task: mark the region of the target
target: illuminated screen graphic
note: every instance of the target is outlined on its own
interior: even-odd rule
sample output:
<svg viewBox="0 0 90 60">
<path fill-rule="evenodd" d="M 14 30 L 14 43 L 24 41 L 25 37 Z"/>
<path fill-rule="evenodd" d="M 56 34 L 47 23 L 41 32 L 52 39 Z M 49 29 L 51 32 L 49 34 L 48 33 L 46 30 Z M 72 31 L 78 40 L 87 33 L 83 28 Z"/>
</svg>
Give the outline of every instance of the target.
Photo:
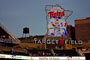
<svg viewBox="0 0 90 60">
<path fill-rule="evenodd" d="M 48 35 L 53 36 L 67 36 L 67 30 L 66 32 L 67 23 L 64 19 L 65 14 L 64 10 L 59 7 L 53 7 L 52 10 L 51 8 L 49 12 L 48 10 L 48 28 L 47 26 L 48 30 Z"/>
</svg>

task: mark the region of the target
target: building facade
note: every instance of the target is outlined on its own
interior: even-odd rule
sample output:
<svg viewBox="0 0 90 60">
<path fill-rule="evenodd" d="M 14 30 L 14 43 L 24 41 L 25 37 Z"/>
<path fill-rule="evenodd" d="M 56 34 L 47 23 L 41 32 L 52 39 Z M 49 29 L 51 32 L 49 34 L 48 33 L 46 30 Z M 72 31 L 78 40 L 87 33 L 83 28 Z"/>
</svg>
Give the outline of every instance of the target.
<svg viewBox="0 0 90 60">
<path fill-rule="evenodd" d="M 75 20 L 75 32 L 76 40 L 81 40 L 85 42 L 88 42 L 90 39 L 90 16 L 89 18 L 83 19 L 79 19 Z"/>
</svg>

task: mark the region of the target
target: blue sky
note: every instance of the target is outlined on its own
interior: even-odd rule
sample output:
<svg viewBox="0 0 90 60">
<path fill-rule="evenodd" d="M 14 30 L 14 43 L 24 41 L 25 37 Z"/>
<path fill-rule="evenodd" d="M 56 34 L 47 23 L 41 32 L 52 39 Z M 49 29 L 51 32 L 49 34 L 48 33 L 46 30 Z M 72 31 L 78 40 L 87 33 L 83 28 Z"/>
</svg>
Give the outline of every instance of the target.
<svg viewBox="0 0 90 60">
<path fill-rule="evenodd" d="M 45 9 L 45 5 L 53 5 L 58 4 L 62 6 L 65 10 L 72 10 L 73 12 L 72 16 L 69 17 L 67 21 L 68 23 L 69 24 L 74 26 L 74 20 L 78 19 L 82 19 L 88 17 L 90 17 L 90 0 L 0 0 L 0 23 L 6 27 L 9 31 L 10 32 L 17 37 L 21 37 L 23 33 L 23 28 L 25 27 L 29 27 L 30 29 L 30 35 L 41 35 L 45 34 L 47 29 L 46 28 L 46 18 Z"/>
</svg>

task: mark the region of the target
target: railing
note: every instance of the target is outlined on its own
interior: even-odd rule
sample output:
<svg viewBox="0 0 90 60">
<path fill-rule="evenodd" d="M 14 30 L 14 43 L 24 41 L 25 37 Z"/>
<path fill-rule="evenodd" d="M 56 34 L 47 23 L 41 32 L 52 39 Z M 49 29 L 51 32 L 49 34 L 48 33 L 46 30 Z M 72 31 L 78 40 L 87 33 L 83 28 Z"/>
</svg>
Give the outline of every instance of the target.
<svg viewBox="0 0 90 60">
<path fill-rule="evenodd" d="M 12 48 L 16 51 L 19 50 L 19 51 L 23 51 L 27 52 L 27 50 L 23 48 L 16 48 L 10 47 L 4 46 L 0 46 L 0 49 L 8 49 L 12 50 Z"/>
<path fill-rule="evenodd" d="M 84 51 L 81 53 L 85 54 L 86 53 L 90 53 L 90 51 Z"/>
<path fill-rule="evenodd" d="M 9 39 L 0 39 L 0 42 L 11 43 L 13 42 Z"/>
<path fill-rule="evenodd" d="M 8 46 L 4 47 L 6 46 L 0 46 L 0 48 L 4 48 L 11 49 L 13 47 L 6 47 Z"/>
</svg>

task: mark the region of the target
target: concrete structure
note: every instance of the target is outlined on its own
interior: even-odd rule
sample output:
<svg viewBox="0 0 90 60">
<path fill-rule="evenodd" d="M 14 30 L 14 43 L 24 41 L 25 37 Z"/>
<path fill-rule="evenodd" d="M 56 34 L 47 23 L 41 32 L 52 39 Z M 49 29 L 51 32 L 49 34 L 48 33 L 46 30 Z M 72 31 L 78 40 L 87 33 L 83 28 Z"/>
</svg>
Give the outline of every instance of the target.
<svg viewBox="0 0 90 60">
<path fill-rule="evenodd" d="M 9 32 L 8 31 L 4 26 L 0 24 L 0 42 L 8 43 L 19 44 L 20 42 L 20 40 L 18 39 L 13 35 Z"/>
<path fill-rule="evenodd" d="M 85 18 L 87 19 L 79 19 L 75 20 L 75 32 L 76 40 L 83 40 L 84 42 L 88 42 L 90 39 L 90 18 Z"/>
<path fill-rule="evenodd" d="M 8 31 L 5 27 L 0 24 L 0 53 L 6 53 L 4 52 L 8 53 L 12 53 L 13 51 L 12 52 L 13 47 L 21 43 L 19 39 L 14 36 L 9 32 Z M 21 50 L 21 49 L 20 48 L 20 50 Z"/>
<path fill-rule="evenodd" d="M 75 40 L 75 27 L 71 25 L 68 25 L 67 28 L 67 30 L 69 38 L 72 38 L 70 39 Z"/>
</svg>

